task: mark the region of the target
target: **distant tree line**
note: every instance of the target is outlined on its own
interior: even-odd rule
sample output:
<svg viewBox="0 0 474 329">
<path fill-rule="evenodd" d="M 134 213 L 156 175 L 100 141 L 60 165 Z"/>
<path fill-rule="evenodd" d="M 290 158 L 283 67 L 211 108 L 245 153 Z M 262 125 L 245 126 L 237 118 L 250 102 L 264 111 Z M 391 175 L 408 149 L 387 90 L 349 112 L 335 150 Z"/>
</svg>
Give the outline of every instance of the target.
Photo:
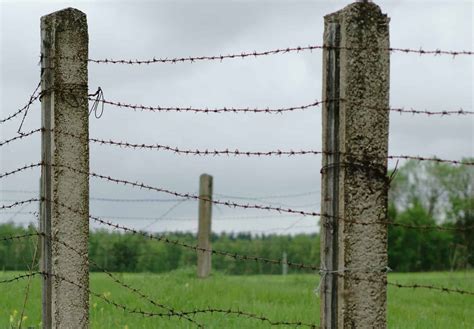
<svg viewBox="0 0 474 329">
<path fill-rule="evenodd" d="M 389 225 L 388 236 L 388 246 L 389 266 L 396 271 L 422 271 L 463 269 L 474 266 L 474 183 L 473 167 L 409 161 L 392 175 L 389 199 L 389 220 L 404 224 L 426 226 L 426 229 L 413 229 Z M 151 272 L 160 273 L 196 264 L 196 251 L 146 238 L 142 236 L 104 230 L 95 230 L 90 233 L 89 256 L 91 260 L 109 271 L 124 272 Z M 212 234 L 212 245 L 214 249 L 243 255 L 254 256 L 270 259 L 281 259 L 283 251 L 287 253 L 289 262 L 319 265 L 320 243 L 318 234 L 278 235 L 253 235 L 245 233 L 237 234 Z M 24 240 L 0 241 L 0 270 L 27 270 L 31 265 L 37 241 L 37 236 Z M 231 258 L 215 255 L 212 259 L 212 269 L 231 274 L 281 274 L 281 266 L 260 262 L 235 260 Z M 18 226 L 12 223 L 0 224 L 0 237 L 35 232 L 35 228 Z M 191 245 L 196 245 L 196 236 L 189 233 L 168 233 L 168 239 L 176 239 Z M 461 229 L 455 231 L 432 229 L 427 227 L 436 226 Z M 290 267 L 289 273 L 305 271 Z M 91 271 L 99 271 L 92 264 Z"/>
</svg>

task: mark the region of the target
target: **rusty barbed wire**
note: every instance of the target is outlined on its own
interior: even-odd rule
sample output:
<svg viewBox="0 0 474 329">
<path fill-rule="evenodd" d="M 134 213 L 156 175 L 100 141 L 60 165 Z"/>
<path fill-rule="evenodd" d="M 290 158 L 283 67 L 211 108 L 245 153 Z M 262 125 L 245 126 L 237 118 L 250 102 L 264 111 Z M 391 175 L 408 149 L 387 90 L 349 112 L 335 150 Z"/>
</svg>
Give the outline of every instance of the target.
<svg viewBox="0 0 474 329">
<path fill-rule="evenodd" d="M 92 172 L 87 172 L 65 165 L 52 165 L 68 169 L 75 172 L 88 175 L 92 177 L 105 180 L 119 184 L 131 186 L 172 195 L 181 198 L 199 200 L 211 201 L 213 204 L 222 205 L 233 208 L 253 209 L 268 210 L 272 210 L 281 213 L 286 213 L 310 216 L 321 216 L 321 214 L 316 212 L 310 212 L 299 210 L 255 204 L 242 204 L 230 201 L 212 200 L 208 200 L 208 199 L 192 193 L 182 193 L 162 188 L 156 187 L 142 183 L 129 181 L 99 174 Z"/>
<path fill-rule="evenodd" d="M 282 259 L 272 259 L 249 255 L 245 255 L 218 250 L 202 248 L 196 245 L 189 244 L 177 239 L 172 239 L 167 236 L 161 235 L 158 236 L 144 231 L 141 231 L 108 221 L 92 215 L 87 214 L 91 220 L 104 225 L 136 235 L 140 235 L 150 239 L 159 241 L 168 244 L 175 245 L 198 252 L 208 252 L 212 254 L 232 258 L 237 260 L 258 261 L 270 264 L 280 265 L 284 263 Z M 289 266 L 301 269 L 315 270 L 320 270 L 319 266 L 311 264 L 305 264 L 286 261 Z M 86 214 L 77 209 L 72 208 L 63 203 L 55 202 L 57 204 L 67 209 L 72 212 L 83 215 Z"/>
<path fill-rule="evenodd" d="M 30 198 L 30 199 L 18 201 L 7 205 L 2 205 L 0 206 L 0 210 L 9 209 L 22 205 L 30 203 L 37 202 L 41 201 L 41 199 L 35 198 Z"/>
<path fill-rule="evenodd" d="M 24 104 L 24 106 L 5 118 L 1 119 L 0 120 L 0 124 L 2 124 L 8 121 L 13 119 L 17 116 L 21 114 L 22 112 L 27 111 L 28 111 L 29 107 L 34 103 L 41 97 L 42 93 L 37 93 L 41 85 L 41 81 L 37 86 L 34 91 L 29 98 L 29 100 L 25 106 Z M 21 129 L 22 123 L 18 130 L 19 134 Z M 22 121 L 23 124 L 23 122 L 26 116 L 26 112 L 25 113 L 25 115 Z"/>
<path fill-rule="evenodd" d="M 106 104 L 122 108 L 128 108 L 137 111 L 164 112 L 181 112 L 204 113 L 208 114 L 211 113 L 223 113 L 227 112 L 234 113 L 254 113 L 281 114 L 285 112 L 289 112 L 308 109 L 308 108 L 315 107 L 327 102 L 331 102 L 333 100 L 320 101 L 316 101 L 308 104 L 290 107 L 286 107 L 273 109 L 267 108 L 238 108 L 228 107 L 210 109 L 208 108 L 179 107 L 148 106 L 136 104 L 129 104 L 121 102 L 116 102 L 108 100 L 89 97 L 92 102 Z"/>
<path fill-rule="evenodd" d="M 241 151 L 237 149 L 233 150 L 226 149 L 224 150 L 207 150 L 209 149 L 202 150 L 178 149 L 180 148 L 166 145 L 156 144 L 140 144 L 109 140 L 105 140 L 94 138 L 90 138 L 89 141 L 93 143 L 97 143 L 103 145 L 108 145 L 122 147 L 124 148 L 158 150 L 170 151 L 179 154 L 187 155 L 218 156 L 222 155 L 227 156 L 278 156 L 315 155 L 320 155 L 325 153 L 321 151 L 309 150 L 282 150 L 260 151 Z"/>
<path fill-rule="evenodd" d="M 335 154 L 334 152 L 314 150 L 281 150 L 259 151 L 245 151 L 236 149 L 232 150 L 227 149 L 223 150 L 211 150 L 207 149 L 201 150 L 197 149 L 193 150 L 189 149 L 179 149 L 181 148 L 156 143 L 156 144 L 135 143 L 101 139 L 95 138 L 89 138 L 89 142 L 101 145 L 107 145 L 125 148 L 151 150 L 162 150 L 184 155 L 209 156 L 245 156 L 249 157 L 254 156 L 286 156 L 317 155 L 331 155 Z M 474 161 L 470 161 L 443 159 L 435 157 L 427 157 L 407 155 L 390 155 L 383 158 L 394 160 L 398 159 L 422 161 L 428 161 L 440 163 L 446 163 L 459 165 L 474 166 Z M 360 154 L 351 154 L 342 152 L 338 152 L 338 154 L 354 157 L 363 158 L 368 158 L 370 161 L 364 161 L 368 166 L 371 164 L 370 160 L 377 159 L 376 157 Z M 82 139 L 84 138 L 71 133 L 60 131 L 58 133 L 78 139 Z"/>
<path fill-rule="evenodd" d="M 111 305 L 128 313 L 132 314 L 136 314 L 140 315 L 144 317 L 157 317 L 170 318 L 173 316 L 177 316 L 179 319 L 179 313 L 168 312 L 164 313 L 156 313 L 144 311 L 139 308 L 131 308 L 125 305 L 116 302 L 110 299 L 103 294 L 100 294 L 89 289 L 89 287 L 83 285 L 56 274 L 43 271 L 40 271 L 40 274 L 44 276 L 50 276 L 55 278 L 59 280 L 70 284 L 80 289 L 85 290 L 88 294 L 100 299 Z M 192 321 L 196 324 L 198 328 L 204 328 L 204 326 L 193 320 Z"/>
<path fill-rule="evenodd" d="M 390 108 L 389 110 L 393 112 L 397 112 L 401 114 L 403 113 L 420 114 L 424 114 L 430 116 L 434 116 L 438 115 L 442 116 L 455 115 L 474 115 L 474 111 L 469 110 L 465 110 L 461 108 L 458 110 L 446 110 L 438 111 L 420 110 L 416 110 L 412 108 L 407 109 L 402 107 L 403 108 Z"/>
<path fill-rule="evenodd" d="M 440 163 L 446 163 L 458 165 L 474 166 L 474 161 L 452 160 L 446 159 L 442 159 L 435 157 L 426 157 L 407 155 L 390 155 L 386 158 L 388 159 L 397 160 L 395 159 L 409 160 L 424 161 L 428 161 Z"/>
<path fill-rule="evenodd" d="M 39 128 L 30 131 L 26 133 L 21 133 L 21 134 L 6 140 L 0 142 L 0 147 L 8 144 L 14 141 L 23 139 L 24 138 L 28 137 L 37 133 L 43 131 L 43 128 Z"/>
<path fill-rule="evenodd" d="M 138 296 L 146 300 L 155 307 L 162 308 L 168 311 L 170 311 L 163 316 L 173 316 L 182 317 L 196 324 L 196 322 L 188 316 L 200 314 L 201 313 L 221 313 L 237 315 L 270 323 L 270 324 L 275 326 L 280 325 L 293 325 L 306 326 L 312 328 L 320 328 L 313 324 L 308 324 L 300 322 L 273 321 L 266 317 L 265 316 L 239 310 L 213 308 L 201 309 L 195 309 L 191 311 L 177 311 L 171 307 L 155 301 L 138 289 L 127 284 L 118 278 L 113 274 L 92 260 L 88 260 L 90 264 L 96 267 L 108 276 L 116 283 L 137 295 Z M 58 239 L 49 237 L 81 256 L 84 256 L 74 248 L 63 241 Z M 162 313 L 149 313 L 148 316 L 161 316 Z"/>
<path fill-rule="evenodd" d="M 253 204 L 245 204 L 228 201 L 209 199 L 192 193 L 182 193 L 158 187 L 153 186 L 138 182 L 134 182 L 103 175 L 92 172 L 87 173 L 87 172 L 65 165 L 61 165 L 59 166 L 81 174 L 87 174 L 92 177 L 123 185 L 169 194 L 181 198 L 207 201 L 217 205 L 223 205 L 230 208 L 253 209 L 273 211 L 280 213 L 286 213 L 304 216 L 323 217 L 329 217 L 355 224 L 368 225 L 380 224 L 387 225 L 392 225 L 409 228 L 429 229 L 438 230 L 453 230 L 455 229 L 438 226 L 429 226 L 423 225 L 419 226 L 409 224 L 397 223 L 390 221 L 385 221 L 381 220 L 371 223 L 356 221 L 338 216 L 334 216 L 317 212 L 306 211 L 289 208 L 278 207 L 269 205 Z M 467 231 L 471 230 L 471 226 L 466 228 L 456 228 L 455 231 Z"/>
<path fill-rule="evenodd" d="M 113 274 L 92 260 L 87 257 L 87 262 L 97 268 L 108 276 L 116 283 L 132 292 L 137 295 L 143 299 L 147 300 L 150 304 L 156 307 L 164 309 L 168 311 L 168 316 L 176 316 L 180 318 L 184 318 L 192 323 L 199 325 L 197 322 L 187 316 L 167 305 L 157 302 L 142 292 L 138 289 L 131 286 L 127 284 L 118 278 Z M 81 257 L 85 257 L 85 254 L 80 252 L 78 250 L 62 240 L 56 237 L 52 237 L 52 236 L 41 233 L 42 236 L 58 243 L 62 245 L 71 250 Z"/>
<path fill-rule="evenodd" d="M 33 168 L 42 166 L 43 163 L 41 162 L 39 163 L 35 163 L 18 168 L 8 172 L 1 173 L 0 175 L 0 179 L 13 175 L 20 172 L 24 171 L 28 169 L 32 169 Z"/>
<path fill-rule="evenodd" d="M 301 110 L 305 110 L 310 108 L 319 106 L 325 103 L 340 101 L 344 103 L 345 99 L 333 99 L 318 101 L 304 105 L 282 108 L 271 109 L 269 108 L 236 108 L 228 107 L 210 109 L 208 108 L 181 107 L 172 107 L 150 106 L 138 104 L 133 104 L 108 100 L 104 99 L 102 94 L 100 99 L 96 97 L 89 96 L 89 100 L 92 101 L 96 108 L 98 103 L 106 104 L 121 108 L 127 108 L 136 111 L 163 112 L 181 112 L 202 113 L 206 114 L 215 113 L 255 113 L 278 114 L 282 114 L 286 112 L 291 112 Z M 399 113 L 418 114 L 422 114 L 430 116 L 434 116 L 438 115 L 442 116 L 455 115 L 474 115 L 474 111 L 461 109 L 457 110 L 446 110 L 440 111 L 418 110 L 412 108 L 408 109 L 404 108 L 394 108 L 370 107 L 370 109 L 390 111 Z M 102 105 L 102 113 L 104 109 Z"/>
<path fill-rule="evenodd" d="M 224 55 L 200 56 L 179 57 L 171 58 L 154 58 L 141 60 L 135 59 L 111 59 L 107 58 L 103 59 L 88 59 L 88 62 L 100 64 L 117 64 L 140 65 L 146 65 L 158 63 L 171 63 L 171 64 L 188 62 L 192 63 L 202 61 L 222 61 L 226 59 L 233 59 L 253 57 L 259 57 L 279 54 L 326 49 L 327 50 L 343 50 L 356 51 L 379 50 L 409 54 L 409 53 L 423 55 L 449 55 L 454 57 L 464 55 L 474 55 L 474 52 L 466 50 L 444 50 L 438 49 L 430 50 L 406 48 L 398 48 L 392 47 L 388 48 L 368 47 L 339 47 L 323 45 L 310 45 L 306 46 L 299 46 L 275 49 L 263 51 L 250 51 Z M 73 59 L 70 57 L 62 57 L 65 58 Z"/>
<path fill-rule="evenodd" d="M 263 315 L 254 313 L 246 312 L 239 310 L 216 308 L 212 308 L 208 307 L 208 308 L 199 309 L 195 309 L 190 311 L 183 311 L 183 314 L 190 315 L 194 315 L 206 313 L 215 314 L 213 313 L 218 313 L 230 315 L 235 315 L 239 317 L 244 317 L 252 319 L 256 319 L 267 323 L 272 326 L 285 326 L 308 327 L 313 329 L 317 329 L 321 328 L 319 325 L 307 323 L 300 321 L 288 322 L 290 321 L 274 321 Z"/>
<path fill-rule="evenodd" d="M 35 272 L 30 272 L 23 274 L 17 275 L 11 278 L 7 279 L 0 280 L 0 284 L 6 283 L 10 283 L 22 280 L 23 279 L 40 275 L 42 275 L 42 272 L 40 271 L 33 271 Z"/>
<path fill-rule="evenodd" d="M 51 276 L 75 286 L 88 292 L 88 294 L 92 295 L 115 307 L 123 310 L 128 313 L 140 315 L 144 317 L 158 317 L 169 318 L 174 317 L 183 318 L 187 317 L 193 321 L 200 329 L 205 327 L 189 317 L 189 316 L 201 313 L 219 313 L 232 314 L 240 316 L 259 320 L 270 324 L 274 326 L 284 325 L 301 326 L 306 326 L 315 329 L 321 328 L 314 324 L 309 324 L 302 322 L 273 321 L 264 316 L 238 310 L 210 308 L 204 309 L 197 309 L 190 311 L 172 311 L 160 313 L 145 311 L 138 308 L 130 308 L 127 306 L 113 301 L 102 294 L 99 294 L 82 285 L 72 281 L 59 275 L 45 272 L 38 272 L 42 275 Z"/>
</svg>

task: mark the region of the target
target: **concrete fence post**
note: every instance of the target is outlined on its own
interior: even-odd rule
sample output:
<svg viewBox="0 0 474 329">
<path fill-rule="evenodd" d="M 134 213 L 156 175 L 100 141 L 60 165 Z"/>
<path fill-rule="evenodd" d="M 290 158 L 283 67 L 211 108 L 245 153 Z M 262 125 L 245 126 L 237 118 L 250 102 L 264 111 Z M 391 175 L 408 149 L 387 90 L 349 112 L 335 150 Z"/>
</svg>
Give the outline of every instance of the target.
<svg viewBox="0 0 474 329">
<path fill-rule="evenodd" d="M 282 257 L 282 275 L 285 276 L 288 274 L 288 268 L 287 253 L 285 252 L 283 252 Z"/>
<path fill-rule="evenodd" d="M 321 239 L 321 328 L 386 328 L 386 277 L 387 255 L 387 228 L 379 221 L 386 219 L 388 186 L 386 174 L 387 164 L 389 110 L 389 18 L 374 4 L 364 0 L 352 4 L 339 11 L 325 17 L 324 43 L 327 47 L 323 50 L 323 98 L 330 101 L 323 106 L 323 137 L 322 202 Z"/>
<path fill-rule="evenodd" d="M 212 176 L 203 173 L 200 177 L 200 183 L 199 194 L 200 198 L 199 203 L 199 213 L 198 236 L 198 247 L 208 250 L 211 250 L 210 236 L 211 232 L 212 206 L 212 200 L 213 180 Z M 204 278 L 208 277 L 211 271 L 211 252 L 197 250 L 197 276 L 200 278 Z"/>
<path fill-rule="evenodd" d="M 89 328 L 89 278 L 88 274 L 89 192 L 88 103 L 88 33 L 86 15 L 77 9 L 67 8 L 41 18 L 41 42 L 42 66 L 41 85 L 43 94 L 42 101 L 42 159 L 43 163 L 41 178 L 42 205 L 41 210 L 41 228 L 43 232 L 42 255 L 42 270 L 50 275 L 44 275 L 43 284 L 43 328 Z M 56 241 L 67 241 L 81 256 Z M 78 284 L 78 287 L 60 279 L 65 278 Z M 81 172 L 72 171 L 66 167 L 75 168 Z M 61 134 L 62 130 L 72 135 Z M 79 142 L 74 136 L 79 136 Z"/>
</svg>

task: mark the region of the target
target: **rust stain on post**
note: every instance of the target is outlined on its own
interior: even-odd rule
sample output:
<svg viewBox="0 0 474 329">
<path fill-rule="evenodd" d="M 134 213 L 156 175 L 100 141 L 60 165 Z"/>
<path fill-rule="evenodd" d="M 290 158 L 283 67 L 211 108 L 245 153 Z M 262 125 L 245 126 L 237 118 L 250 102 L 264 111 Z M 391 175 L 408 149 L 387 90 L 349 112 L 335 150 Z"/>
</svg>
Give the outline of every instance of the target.
<svg viewBox="0 0 474 329">
<path fill-rule="evenodd" d="M 324 44 L 341 49 L 325 49 L 323 55 L 323 99 L 342 99 L 342 101 L 323 103 L 323 152 L 337 152 L 323 155 L 322 199 L 322 213 L 328 215 L 323 217 L 321 231 L 321 265 L 326 270 L 322 274 L 321 309 L 322 328 L 386 328 L 386 295 L 387 231 L 385 225 L 375 223 L 386 218 L 388 185 L 386 176 L 387 164 L 389 111 L 373 110 L 389 107 L 389 19 L 376 4 L 368 2 L 357 2 L 325 17 Z M 358 225 L 347 221 L 374 222 L 373 225 Z"/>
<path fill-rule="evenodd" d="M 46 199 L 43 207 L 50 210 L 44 220 L 50 224 L 50 233 L 53 238 L 51 242 L 51 271 L 53 276 L 49 278 L 51 282 L 51 328 L 89 328 L 89 297 L 87 289 L 89 285 L 88 271 L 89 195 L 89 178 L 85 173 L 89 172 L 88 121 L 88 73 L 87 69 L 88 47 L 88 35 L 86 15 L 77 9 L 67 8 L 41 18 L 42 50 L 42 90 L 44 94 L 42 106 L 42 121 L 48 125 L 52 132 L 46 131 L 43 135 L 43 160 L 45 164 L 42 172 L 43 192 Z M 53 241 L 65 241 L 83 256 Z M 85 290 L 57 278 L 63 277 L 85 288 Z M 67 167 L 75 168 L 83 174 L 67 169 Z M 61 131 L 67 132 L 72 135 L 61 134 Z M 79 136 L 79 141 L 72 136 Z"/>
</svg>

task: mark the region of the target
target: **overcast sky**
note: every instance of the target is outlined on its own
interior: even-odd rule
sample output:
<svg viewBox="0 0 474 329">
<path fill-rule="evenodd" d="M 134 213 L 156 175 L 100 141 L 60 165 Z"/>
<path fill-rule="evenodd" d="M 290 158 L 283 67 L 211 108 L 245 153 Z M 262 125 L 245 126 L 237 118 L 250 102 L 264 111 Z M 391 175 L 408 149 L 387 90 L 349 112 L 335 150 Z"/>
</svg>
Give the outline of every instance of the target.
<svg viewBox="0 0 474 329">
<path fill-rule="evenodd" d="M 322 44 L 323 16 L 344 7 L 351 1 L 254 1 L 125 2 L 1 1 L 1 79 L 0 94 L 2 119 L 23 106 L 39 81 L 40 16 L 67 7 L 75 7 L 87 13 L 90 39 L 89 58 L 141 59 L 224 54 Z M 131 66 L 89 64 L 89 91 L 94 92 L 100 85 L 107 99 L 156 106 L 231 107 L 284 107 L 306 104 L 322 97 L 322 51 L 210 62 Z M 227 195 L 248 198 L 295 194 L 300 196 L 239 201 L 288 206 L 308 211 L 320 211 L 320 156 L 252 158 L 182 156 L 162 151 L 140 151 L 91 144 L 90 169 L 95 172 L 181 192 L 198 192 L 199 175 L 204 172 L 214 176 L 215 199 L 228 199 Z M 138 112 L 107 106 L 102 118 L 90 118 L 90 137 L 142 143 L 157 143 L 184 148 L 232 149 L 263 151 L 275 149 L 321 149 L 321 112 L 319 107 L 283 115 L 154 113 Z M 473 56 L 425 56 L 392 53 L 390 106 L 434 110 L 473 110 Z M 392 47 L 456 50 L 473 50 L 473 1 L 405 1 L 376 1 L 391 19 L 390 30 Z M 389 154 L 419 155 L 456 159 L 474 155 L 473 143 L 474 118 L 470 116 L 433 117 L 390 114 Z M 110 202 L 91 200 L 91 214 L 105 217 L 128 226 L 156 231 L 179 230 L 196 230 L 197 202 Z M 222 207 L 213 207 L 213 231 L 270 231 L 276 233 L 316 232 L 318 219 L 274 214 L 263 211 L 230 209 Z M 40 160 L 40 136 L 36 135 L 0 149 L 1 173 Z M 37 191 L 40 169 L 36 168 L 1 180 L 0 204 L 33 196 L 8 190 Z M 90 185 L 91 196 L 99 198 L 172 199 L 169 195 L 123 187 L 91 178 Z M 17 222 L 29 222 L 33 216 L 22 212 L 34 211 L 38 205 L 30 205 L 10 212 L 0 211 L 0 222 L 12 219 Z M 27 131 L 40 127 L 40 104 L 36 103 L 31 109 L 22 130 Z M 22 119 L 18 118 L 1 125 L 1 141 L 14 136 Z M 148 218 L 160 218 L 166 216 L 155 222 Z"/>
</svg>

